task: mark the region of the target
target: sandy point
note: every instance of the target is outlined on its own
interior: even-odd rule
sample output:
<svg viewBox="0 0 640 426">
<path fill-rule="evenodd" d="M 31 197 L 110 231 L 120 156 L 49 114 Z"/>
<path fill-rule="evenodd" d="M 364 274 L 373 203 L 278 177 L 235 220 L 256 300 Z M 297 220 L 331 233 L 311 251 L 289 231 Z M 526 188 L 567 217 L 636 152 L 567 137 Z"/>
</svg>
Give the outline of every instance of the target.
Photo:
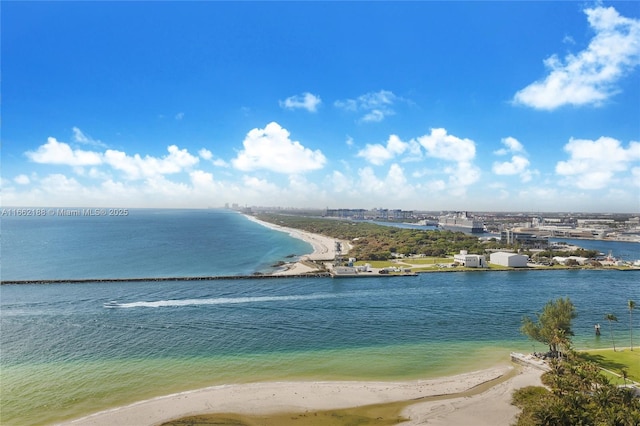
<svg viewBox="0 0 640 426">
<path fill-rule="evenodd" d="M 297 229 L 285 227 L 260 220 L 250 215 L 243 215 L 248 219 L 270 229 L 285 232 L 294 238 L 302 240 L 310 244 L 313 249 L 312 253 L 301 256 L 300 261 L 286 265 L 285 269 L 274 273 L 274 275 L 294 275 L 312 272 L 319 269 L 304 263 L 304 261 L 311 261 L 315 262 L 330 261 L 334 260 L 336 256 L 336 243 L 338 240 L 341 244 L 341 254 L 347 255 L 351 247 L 348 241 L 335 239 L 330 237 Z"/>
<path fill-rule="evenodd" d="M 403 401 L 438 396 L 438 400 L 422 402 L 418 400 L 404 410 L 403 415 L 411 419 L 409 424 L 439 424 L 443 425 L 460 424 L 489 425 L 510 424 L 517 414 L 518 409 L 510 404 L 511 393 L 517 388 L 530 385 L 540 385 L 540 371 L 529 367 L 516 367 L 512 365 L 505 365 L 479 371 L 435 379 L 398 382 L 349 381 L 315 382 L 274 382 L 226 385 L 217 386 L 165 396 L 94 414 L 64 424 L 77 426 L 122 425 L 156 425 L 171 420 L 187 416 L 223 412 L 233 412 L 243 414 L 270 414 L 282 412 L 303 412 L 309 410 L 339 409 L 388 402 Z M 463 394 L 491 381 L 498 381 L 494 385 L 478 394 Z"/>
</svg>

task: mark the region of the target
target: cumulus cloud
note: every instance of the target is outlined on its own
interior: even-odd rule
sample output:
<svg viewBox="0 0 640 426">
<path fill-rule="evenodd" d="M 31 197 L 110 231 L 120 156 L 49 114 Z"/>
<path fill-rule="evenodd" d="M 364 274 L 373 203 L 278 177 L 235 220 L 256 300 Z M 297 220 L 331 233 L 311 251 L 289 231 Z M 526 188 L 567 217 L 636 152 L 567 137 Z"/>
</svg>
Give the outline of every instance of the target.
<svg viewBox="0 0 640 426">
<path fill-rule="evenodd" d="M 334 103 L 336 107 L 349 112 L 360 112 L 365 114 L 360 119 L 361 122 L 379 122 L 388 116 L 396 114 L 393 106 L 397 101 L 404 100 L 390 91 L 385 90 L 381 90 L 377 92 L 370 92 L 353 99 L 339 100 Z"/>
<path fill-rule="evenodd" d="M 212 152 L 204 148 L 203 148 L 198 151 L 198 155 L 203 159 L 208 161 L 211 160 L 212 160 L 213 156 Z"/>
<path fill-rule="evenodd" d="M 479 168 L 470 162 L 466 161 L 460 161 L 454 165 L 446 167 L 444 171 L 449 175 L 448 179 L 447 190 L 449 194 L 457 197 L 466 195 L 467 187 L 478 182 L 481 176 L 481 172 Z"/>
<path fill-rule="evenodd" d="M 306 92 L 300 95 L 296 95 L 289 97 L 283 101 L 279 101 L 280 106 L 283 108 L 292 110 L 297 109 L 304 109 L 310 112 L 316 112 L 318 107 L 321 103 L 321 99 L 319 96 Z"/>
<path fill-rule="evenodd" d="M 271 122 L 263 129 L 255 128 L 248 133 L 243 142 L 244 149 L 239 152 L 236 158 L 232 160 L 232 165 L 237 169 L 243 171 L 250 171 L 262 169 L 285 174 L 302 173 L 322 168 L 327 160 L 320 150 L 313 150 L 306 148 L 299 142 L 290 140 L 290 133 L 275 122 Z"/>
<path fill-rule="evenodd" d="M 85 175 L 84 166 L 96 166 L 107 165 L 114 169 L 125 173 L 129 179 L 139 179 L 159 175 L 176 173 L 189 168 L 198 163 L 199 159 L 191 154 L 185 149 L 179 149 L 176 145 L 172 145 L 167 148 L 169 154 L 160 158 L 147 155 L 143 158 L 138 154 L 131 156 L 122 151 L 108 149 L 104 153 L 77 149 L 72 149 L 69 144 L 57 141 L 54 137 L 49 137 L 46 144 L 42 145 L 35 151 L 28 151 L 24 154 L 33 162 L 44 164 L 64 165 L 74 167 L 75 172 L 81 175 Z M 102 177 L 102 173 L 93 167 L 90 171 L 91 177 Z M 76 135 L 81 137 L 81 132 Z"/>
<path fill-rule="evenodd" d="M 27 151 L 25 154 L 31 161 L 43 164 L 53 164 L 73 166 L 82 166 L 97 165 L 102 163 L 102 159 L 100 154 L 96 152 L 76 149 L 72 149 L 68 143 L 60 142 L 55 138 L 49 137 L 46 144 L 42 145 L 35 151 Z"/>
<path fill-rule="evenodd" d="M 20 174 L 13 179 L 15 183 L 22 185 L 28 185 L 30 182 L 30 180 L 28 176 L 24 174 Z"/>
<path fill-rule="evenodd" d="M 358 179 L 357 186 L 359 194 L 369 197 L 374 196 L 378 199 L 393 200 L 405 200 L 415 197 L 415 188 L 407 179 L 403 168 L 399 165 L 395 163 L 390 165 L 386 175 L 380 178 L 371 167 L 365 167 L 358 170 Z"/>
<path fill-rule="evenodd" d="M 215 158 L 212 152 L 205 148 L 203 148 L 198 151 L 198 156 L 203 159 L 203 160 L 208 161 L 215 166 L 220 167 L 229 167 L 229 164 L 225 161 L 219 158 Z"/>
<path fill-rule="evenodd" d="M 640 161 L 640 142 L 634 141 L 630 142 L 628 148 L 624 148 L 618 140 L 608 137 L 601 137 L 597 140 L 571 139 L 564 149 L 569 155 L 569 160 L 557 162 L 555 169 L 556 173 L 565 177 L 565 184 L 577 187 L 581 189 L 603 189 L 612 183 L 616 174 L 627 172 L 633 173 L 633 168 L 638 167 L 634 163 Z"/>
<path fill-rule="evenodd" d="M 524 153 L 525 151 L 523 146 L 518 140 L 514 138 L 509 136 L 510 137 L 503 138 L 501 142 L 506 147 L 501 149 L 494 152 L 497 155 L 505 155 L 511 153 Z"/>
<path fill-rule="evenodd" d="M 466 138 L 461 138 L 447 134 L 446 129 L 442 128 L 431 129 L 431 133 L 417 138 L 418 143 L 425 148 L 428 156 L 449 161 L 460 162 L 470 162 L 475 156 L 476 150 L 474 141 Z"/>
<path fill-rule="evenodd" d="M 112 150 L 105 151 L 104 156 L 104 162 L 113 168 L 125 173 L 129 179 L 136 179 L 147 178 L 167 174 L 172 174 L 177 173 L 196 165 L 199 161 L 198 157 L 193 156 L 185 149 L 179 149 L 176 145 L 172 145 L 167 148 L 168 155 L 159 158 L 147 155 L 148 156 L 142 157 L 138 154 L 131 156 L 122 151 Z"/>
<path fill-rule="evenodd" d="M 180 112 L 178 113 L 174 116 L 175 120 L 180 121 L 184 118 L 185 114 L 184 112 Z"/>
<path fill-rule="evenodd" d="M 396 135 L 391 135 L 388 140 L 386 146 L 381 144 L 367 144 L 364 149 L 360 150 L 356 155 L 363 158 L 370 163 L 376 165 L 381 165 L 391 159 L 408 151 L 418 156 L 420 155 L 420 147 L 415 140 L 404 142 Z"/>
<path fill-rule="evenodd" d="M 586 49 L 575 55 L 570 53 L 562 61 L 556 54 L 548 58 L 543 62 L 550 72 L 543 80 L 535 82 L 516 93 L 514 97 L 515 103 L 539 109 L 552 110 L 564 105 L 598 105 L 617 92 L 616 83 L 640 63 L 640 20 L 623 17 L 612 7 L 598 7 L 585 9 L 589 24 L 596 33 Z"/>
<path fill-rule="evenodd" d="M 531 181 L 533 172 L 529 168 L 530 162 L 525 156 L 526 153 L 522 144 L 516 139 L 512 137 L 502 138 L 502 142 L 505 147 L 495 152 L 496 155 L 506 155 L 510 153 L 513 154 L 509 161 L 499 162 L 494 162 L 492 168 L 493 172 L 498 175 L 520 175 L 520 177 L 523 182 Z"/>
</svg>

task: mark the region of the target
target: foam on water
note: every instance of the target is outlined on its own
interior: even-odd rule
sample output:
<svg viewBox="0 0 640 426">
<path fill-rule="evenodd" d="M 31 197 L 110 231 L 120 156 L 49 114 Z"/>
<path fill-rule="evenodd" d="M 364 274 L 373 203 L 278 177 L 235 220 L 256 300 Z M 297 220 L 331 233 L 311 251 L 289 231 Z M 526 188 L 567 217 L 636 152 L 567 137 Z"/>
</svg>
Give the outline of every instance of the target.
<svg viewBox="0 0 640 426">
<path fill-rule="evenodd" d="M 104 304 L 104 308 L 137 308 L 144 307 L 148 308 L 171 307 L 197 306 L 210 305 L 222 305 L 235 304 L 256 303 L 279 302 L 325 299 L 334 298 L 337 295 L 327 294 L 313 294 L 311 295 L 272 296 L 255 297 L 221 298 L 195 299 L 173 300 L 143 301 L 123 303 L 119 303 L 114 301 L 108 302 Z"/>
</svg>

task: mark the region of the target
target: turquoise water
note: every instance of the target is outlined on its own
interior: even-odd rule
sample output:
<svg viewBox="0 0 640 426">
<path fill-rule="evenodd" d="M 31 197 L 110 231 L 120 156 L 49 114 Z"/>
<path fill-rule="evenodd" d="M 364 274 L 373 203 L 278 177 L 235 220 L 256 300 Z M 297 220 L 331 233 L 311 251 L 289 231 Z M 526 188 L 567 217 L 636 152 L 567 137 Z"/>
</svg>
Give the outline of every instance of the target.
<svg viewBox="0 0 640 426">
<path fill-rule="evenodd" d="M 295 278 L 165 282 L 127 282 L 92 284 L 4 285 L 0 287 L 0 325 L 2 425 L 49 424 L 159 395 L 218 384 L 264 380 L 335 379 L 407 379 L 440 376 L 482 368 L 508 361 L 509 350 L 545 350 L 518 334 L 522 315 L 532 315 L 550 299 L 569 296 L 578 308 L 574 340 L 576 348 L 610 347 L 608 332 L 595 338 L 592 327 L 611 311 L 622 320 L 615 327 L 616 345 L 628 345 L 628 298 L 639 300 L 638 273 L 610 271 L 532 271 L 528 272 L 432 273 L 416 277 L 355 279 Z M 71 248 L 87 239 L 88 229 L 75 229 L 73 222 L 55 223 L 49 236 L 44 228 L 31 234 L 32 228 L 10 229 L 2 221 L 3 277 L 6 266 L 15 275 L 55 273 L 57 277 L 166 275 L 175 268 L 197 275 L 223 271 L 222 276 L 235 273 L 219 256 L 246 267 L 242 273 L 252 273 L 287 255 L 308 253 L 308 247 L 280 232 L 261 227 L 239 215 L 222 211 L 164 212 L 159 221 L 144 224 L 150 242 L 172 241 L 173 250 L 164 245 L 154 257 L 155 245 L 151 243 L 139 270 L 124 260 L 145 243 L 143 234 L 125 233 L 125 224 L 110 225 L 122 235 L 138 235 L 134 238 L 123 238 L 96 230 L 104 241 L 100 251 L 72 251 L 65 260 L 58 249 L 48 256 L 38 245 L 38 240 Z M 6 248 L 21 246 L 6 236 L 31 240 L 36 257 L 23 247 L 22 269 L 7 265 Z M 75 267 L 89 259 L 93 262 L 79 274 Z M 211 226 L 207 239 L 198 235 L 205 226 Z M 114 258 L 126 265 L 113 270 Z M 203 248 L 216 255 L 197 255 Z M 246 245 L 248 235 L 258 243 Z M 234 235 L 244 242 L 235 247 Z"/>
</svg>

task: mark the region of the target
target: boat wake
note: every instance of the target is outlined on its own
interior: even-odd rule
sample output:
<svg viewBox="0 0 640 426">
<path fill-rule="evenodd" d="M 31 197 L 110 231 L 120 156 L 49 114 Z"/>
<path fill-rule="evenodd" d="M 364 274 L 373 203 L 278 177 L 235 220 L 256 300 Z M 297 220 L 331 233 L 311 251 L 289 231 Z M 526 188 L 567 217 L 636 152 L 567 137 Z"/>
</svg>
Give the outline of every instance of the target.
<svg viewBox="0 0 640 426">
<path fill-rule="evenodd" d="M 184 299 L 180 300 L 139 301 L 135 302 L 121 303 L 114 301 L 107 302 L 103 304 L 104 308 L 148 308 L 193 306 L 214 305 L 244 304 L 249 303 L 261 303 L 287 301 L 297 301 L 335 298 L 337 296 L 333 294 L 313 294 L 309 295 L 272 296 L 245 297 L 229 298 Z"/>
</svg>

